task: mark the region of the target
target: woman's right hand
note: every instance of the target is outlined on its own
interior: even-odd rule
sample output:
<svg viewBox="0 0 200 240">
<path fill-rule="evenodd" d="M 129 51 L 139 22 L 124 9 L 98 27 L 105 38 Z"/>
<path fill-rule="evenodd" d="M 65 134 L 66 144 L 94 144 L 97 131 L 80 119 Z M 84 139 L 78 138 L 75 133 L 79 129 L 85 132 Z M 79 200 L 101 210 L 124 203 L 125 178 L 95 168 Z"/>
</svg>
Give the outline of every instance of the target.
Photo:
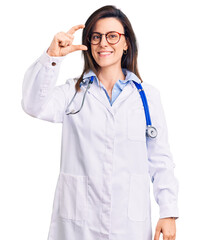
<svg viewBox="0 0 200 240">
<path fill-rule="evenodd" d="M 73 35 L 77 30 L 82 29 L 86 26 L 84 25 L 78 25 L 73 27 L 67 32 L 60 32 L 55 35 L 51 44 L 47 51 L 48 55 L 56 57 L 68 55 L 66 54 L 79 50 L 84 50 L 86 51 L 88 49 L 87 46 L 83 45 L 72 45 L 73 39 L 74 41 L 74 37 Z"/>
</svg>

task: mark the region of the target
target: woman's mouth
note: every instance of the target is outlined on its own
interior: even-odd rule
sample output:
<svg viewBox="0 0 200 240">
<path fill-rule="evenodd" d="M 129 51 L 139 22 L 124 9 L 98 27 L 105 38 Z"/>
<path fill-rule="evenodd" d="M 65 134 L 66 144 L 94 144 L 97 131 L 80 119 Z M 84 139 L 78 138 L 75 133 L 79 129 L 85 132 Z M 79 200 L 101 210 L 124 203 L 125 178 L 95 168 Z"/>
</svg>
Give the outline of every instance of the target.
<svg viewBox="0 0 200 240">
<path fill-rule="evenodd" d="M 101 57 L 105 57 L 110 55 L 114 52 L 110 51 L 100 51 L 102 52 L 98 52 L 99 56 Z"/>
</svg>

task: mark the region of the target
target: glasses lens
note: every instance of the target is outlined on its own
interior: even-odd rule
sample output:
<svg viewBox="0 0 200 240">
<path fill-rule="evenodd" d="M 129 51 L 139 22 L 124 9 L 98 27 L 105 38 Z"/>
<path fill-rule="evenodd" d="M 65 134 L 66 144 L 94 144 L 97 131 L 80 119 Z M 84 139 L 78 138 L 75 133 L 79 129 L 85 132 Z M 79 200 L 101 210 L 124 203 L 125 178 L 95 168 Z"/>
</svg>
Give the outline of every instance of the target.
<svg viewBox="0 0 200 240">
<path fill-rule="evenodd" d="M 112 44 L 114 44 L 118 42 L 120 37 L 120 35 L 116 32 L 110 32 L 112 33 L 108 33 L 107 36 L 107 41 Z"/>
<path fill-rule="evenodd" d="M 101 38 L 100 34 L 96 33 L 92 33 L 91 35 L 90 42 L 93 44 L 98 44 L 99 43 Z"/>
</svg>

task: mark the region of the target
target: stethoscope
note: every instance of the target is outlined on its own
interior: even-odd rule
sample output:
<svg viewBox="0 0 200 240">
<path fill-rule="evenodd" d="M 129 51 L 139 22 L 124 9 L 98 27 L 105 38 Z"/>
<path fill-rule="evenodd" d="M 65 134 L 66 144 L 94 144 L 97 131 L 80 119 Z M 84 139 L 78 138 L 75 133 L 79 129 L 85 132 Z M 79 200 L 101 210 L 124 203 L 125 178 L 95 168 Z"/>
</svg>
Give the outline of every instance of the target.
<svg viewBox="0 0 200 240">
<path fill-rule="evenodd" d="M 137 88 L 141 98 L 143 104 L 146 120 L 146 136 L 149 137 L 154 138 L 157 136 L 157 132 L 156 128 L 152 126 L 149 110 L 147 99 L 143 87 L 142 89 L 142 85 L 134 81 L 134 83 Z M 80 112 L 84 104 L 85 98 L 87 92 L 94 80 L 94 76 L 92 76 L 89 81 L 85 92 L 83 97 L 81 106 L 79 110 L 77 111 L 74 110 L 74 109 L 69 112 L 68 111 L 68 110 L 74 99 L 77 93 L 77 90 L 75 93 L 73 97 L 69 103 L 65 111 L 66 115 L 72 114 L 76 114 L 76 113 Z"/>
</svg>

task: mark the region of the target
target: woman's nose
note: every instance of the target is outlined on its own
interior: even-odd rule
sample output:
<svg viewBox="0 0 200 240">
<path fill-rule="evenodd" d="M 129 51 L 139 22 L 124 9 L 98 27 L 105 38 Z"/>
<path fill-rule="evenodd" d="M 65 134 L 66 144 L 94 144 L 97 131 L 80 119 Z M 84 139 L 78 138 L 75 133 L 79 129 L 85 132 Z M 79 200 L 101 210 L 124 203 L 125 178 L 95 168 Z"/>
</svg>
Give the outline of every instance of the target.
<svg viewBox="0 0 200 240">
<path fill-rule="evenodd" d="M 105 35 L 102 35 L 100 43 L 101 46 L 105 46 L 106 45 L 107 47 L 108 43 Z"/>
</svg>

